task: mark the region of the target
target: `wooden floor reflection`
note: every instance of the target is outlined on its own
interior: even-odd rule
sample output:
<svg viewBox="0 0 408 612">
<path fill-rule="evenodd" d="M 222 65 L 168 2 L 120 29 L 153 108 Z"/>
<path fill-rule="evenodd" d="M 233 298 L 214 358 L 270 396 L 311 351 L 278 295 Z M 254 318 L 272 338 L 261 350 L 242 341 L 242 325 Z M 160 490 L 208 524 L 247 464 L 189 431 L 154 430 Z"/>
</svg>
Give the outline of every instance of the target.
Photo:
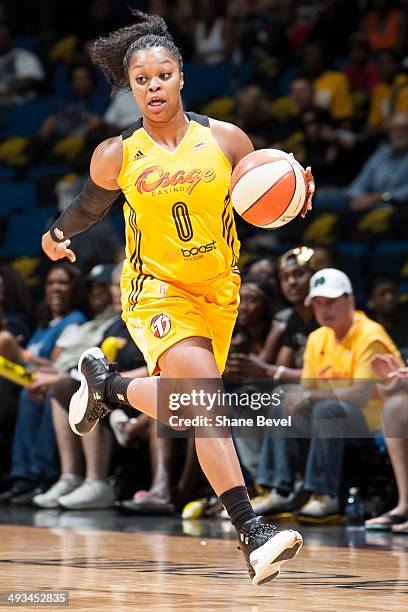
<svg viewBox="0 0 408 612">
<path fill-rule="evenodd" d="M 408 610 L 408 557 L 405 540 L 391 550 L 326 546 L 313 539 L 306 543 L 297 559 L 286 566 L 277 580 L 262 587 L 252 587 L 239 552 L 234 541 L 223 539 L 204 539 L 200 537 L 163 535 L 156 533 L 126 533 L 91 530 L 0 525 L 0 591 L 27 590 L 37 591 L 68 590 L 70 594 L 70 609 L 108 611 L 155 610 L 190 610 L 194 611 L 227 609 L 257 612 L 272 610 L 289 612 L 347 610 L 363 611 Z"/>
</svg>

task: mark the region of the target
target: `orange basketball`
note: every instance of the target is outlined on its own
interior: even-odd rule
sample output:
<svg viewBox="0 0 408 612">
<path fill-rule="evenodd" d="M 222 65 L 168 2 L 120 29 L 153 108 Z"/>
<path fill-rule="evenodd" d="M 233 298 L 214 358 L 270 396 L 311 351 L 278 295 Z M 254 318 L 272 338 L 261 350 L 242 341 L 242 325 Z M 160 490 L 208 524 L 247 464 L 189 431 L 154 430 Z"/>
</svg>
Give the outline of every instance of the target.
<svg viewBox="0 0 408 612">
<path fill-rule="evenodd" d="M 293 220 L 300 212 L 304 204 L 307 191 L 307 185 L 305 175 L 302 167 L 291 155 L 276 149 L 262 149 L 249 154 L 242 159 L 233 171 L 230 184 L 230 196 L 234 208 L 243 219 L 253 225 L 267 229 L 277 228 Z"/>
</svg>

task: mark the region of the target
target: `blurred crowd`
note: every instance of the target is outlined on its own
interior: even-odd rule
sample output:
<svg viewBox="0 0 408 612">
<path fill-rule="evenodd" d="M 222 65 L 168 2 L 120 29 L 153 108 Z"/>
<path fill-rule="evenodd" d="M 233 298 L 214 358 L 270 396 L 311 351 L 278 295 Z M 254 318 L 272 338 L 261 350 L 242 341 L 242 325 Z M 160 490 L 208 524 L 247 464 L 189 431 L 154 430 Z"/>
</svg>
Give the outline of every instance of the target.
<svg viewBox="0 0 408 612">
<path fill-rule="evenodd" d="M 327 366 L 319 343 L 332 342 L 338 328 L 350 321 L 350 353 L 359 355 L 352 364 L 332 346 L 329 358 L 342 364 L 341 374 L 350 381 L 369 378 L 384 386 L 388 373 L 400 370 L 408 353 L 406 314 L 408 167 L 408 2 L 387 0 L 238 0 L 234 2 L 209 0 L 151 0 L 147 2 L 112 0 L 0 0 L 0 193 L 5 204 L 0 213 L 0 356 L 28 368 L 34 377 L 23 385 L 0 376 L 0 472 L 3 477 L 0 503 L 29 504 L 44 508 L 93 509 L 117 506 L 120 511 L 135 514 L 174 514 L 195 498 L 209 500 L 199 508 L 207 515 L 223 517 L 223 511 L 202 476 L 191 440 L 157 436 L 156 424 L 138 412 L 117 409 L 89 435 L 80 439 L 71 432 L 67 416 L 70 398 L 78 387 L 77 359 L 86 347 L 99 344 L 123 372 L 142 377 L 147 372 L 141 355 L 132 342 L 120 318 L 119 280 L 123 251 L 122 229 L 116 213 L 72 242 L 78 257 L 77 266 L 57 263 L 49 268 L 39 252 L 40 231 L 70 203 L 86 181 L 91 153 L 100 140 L 116 135 L 138 118 L 140 111 L 126 87 L 111 95 L 103 76 L 92 66 L 88 52 L 90 41 L 130 22 L 129 6 L 164 16 L 185 60 L 184 107 L 240 126 L 250 136 L 255 148 L 277 148 L 293 153 L 302 164 L 312 166 L 317 186 L 314 209 L 305 221 L 298 219 L 276 232 L 259 231 L 237 219 L 243 245 L 241 303 L 225 377 L 231 387 L 262 379 L 284 387 L 290 398 L 282 411 L 312 415 L 294 440 L 236 437 L 236 444 L 257 511 L 268 514 L 296 513 L 301 520 L 328 522 L 341 515 L 348 487 L 358 485 L 367 497 L 367 517 L 393 506 L 392 515 L 408 518 L 408 450 L 405 438 L 385 433 L 378 406 L 400 413 L 407 411 L 404 402 L 389 398 L 376 387 L 341 400 L 342 406 L 364 444 L 348 444 L 349 434 L 328 443 L 319 427 L 340 403 L 319 389 L 299 391 L 299 381 L 317 379 Z M 316 295 L 305 304 L 315 274 L 320 271 L 325 285 L 345 289 L 340 295 Z M 321 300 L 344 300 L 331 319 Z M 363 337 L 376 338 L 358 354 L 360 325 Z M 33 243 L 21 229 L 26 217 Z M 357 457 L 361 470 L 352 469 Z"/>
<path fill-rule="evenodd" d="M 298 246 L 281 255 L 250 259 L 244 266 L 238 318 L 223 379 L 228 392 L 258 394 L 260 390 L 277 390 L 282 399 L 278 406 L 268 406 L 265 413 L 273 419 L 291 415 L 295 422 L 289 436 L 284 429 L 242 430 L 233 427 L 234 438 L 256 512 L 269 515 L 295 515 L 300 521 L 325 523 L 340 521 L 348 486 L 359 486 L 367 498 L 367 516 L 372 516 L 396 500 L 393 516 L 407 517 L 408 441 L 405 381 L 397 390 L 390 382 L 389 373 L 405 372 L 403 357 L 408 355 L 407 311 L 400 302 L 393 275 L 374 275 L 367 286 L 367 303 L 357 311 L 353 287 L 342 269 L 342 262 L 332 248 Z M 96 264 L 86 276 L 74 265 L 61 262 L 53 264 L 45 276 L 44 295 L 34 316 L 29 304 L 27 288 L 9 265 L 0 267 L 0 302 L 1 312 L 0 357 L 25 368 L 31 378 L 11 379 L 0 358 L 0 389 L 3 397 L 0 413 L 1 472 L 3 476 L 0 504 L 33 505 L 37 507 L 91 510 L 114 507 L 129 515 L 172 515 L 183 511 L 185 518 L 197 517 L 197 508 L 191 513 L 191 501 L 199 497 L 199 514 L 224 518 L 224 513 L 199 468 L 193 438 L 180 439 L 164 429 L 158 435 L 156 422 L 131 408 L 118 407 L 83 439 L 72 432 L 67 418 L 71 397 L 79 389 L 78 360 L 83 350 L 97 343 L 125 376 L 144 376 L 148 373 L 142 356 L 130 337 L 121 318 L 120 281 L 122 262 Z M 241 416 L 239 405 L 231 405 L 232 415 Z M 394 519 L 380 519 L 391 529 Z M 352 461 L 352 469 L 347 469 L 347 458 Z M 398 484 L 395 488 L 391 464 Z"/>
</svg>

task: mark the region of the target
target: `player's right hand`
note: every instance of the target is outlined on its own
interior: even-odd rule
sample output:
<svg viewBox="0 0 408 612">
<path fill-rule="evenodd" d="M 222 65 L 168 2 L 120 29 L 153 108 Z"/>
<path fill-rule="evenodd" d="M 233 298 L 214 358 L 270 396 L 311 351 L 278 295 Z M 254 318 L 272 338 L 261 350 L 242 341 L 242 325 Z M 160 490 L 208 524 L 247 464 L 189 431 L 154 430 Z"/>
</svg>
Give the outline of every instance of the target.
<svg viewBox="0 0 408 612">
<path fill-rule="evenodd" d="M 76 260 L 76 256 L 74 252 L 69 248 L 71 241 L 68 239 L 63 242 L 59 243 L 53 240 L 49 231 L 42 236 L 42 248 L 45 254 L 53 261 L 66 258 L 73 264 Z"/>
</svg>

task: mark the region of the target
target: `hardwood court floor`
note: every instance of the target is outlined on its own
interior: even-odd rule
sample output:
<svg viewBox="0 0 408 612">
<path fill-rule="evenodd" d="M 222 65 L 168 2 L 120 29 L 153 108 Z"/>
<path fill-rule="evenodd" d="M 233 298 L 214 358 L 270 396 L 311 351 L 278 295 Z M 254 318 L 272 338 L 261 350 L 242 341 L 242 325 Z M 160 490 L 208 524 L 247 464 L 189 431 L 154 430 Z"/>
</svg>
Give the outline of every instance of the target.
<svg viewBox="0 0 408 612">
<path fill-rule="evenodd" d="M 408 610 L 408 538 L 374 534 L 364 548 L 360 548 L 365 532 L 357 529 L 346 542 L 339 528 L 329 531 L 328 544 L 322 544 L 318 532 L 302 528 L 306 543 L 298 557 L 286 566 L 277 580 L 262 587 L 251 587 L 240 551 L 227 533 L 221 538 L 156 533 L 167 519 L 156 519 L 155 532 L 124 532 L 89 530 L 79 523 L 78 528 L 44 527 L 10 524 L 0 524 L 0 591 L 25 590 L 67 590 L 71 593 L 69 609 L 86 611 L 183 610 L 189 611 L 220 610 L 259 612 L 270 610 L 288 612 L 349 610 L 354 611 L 381 611 Z M 20 610 L 33 610 L 28 607 L 19 607 Z M 65 608 L 49 607 L 52 611 Z"/>
</svg>

